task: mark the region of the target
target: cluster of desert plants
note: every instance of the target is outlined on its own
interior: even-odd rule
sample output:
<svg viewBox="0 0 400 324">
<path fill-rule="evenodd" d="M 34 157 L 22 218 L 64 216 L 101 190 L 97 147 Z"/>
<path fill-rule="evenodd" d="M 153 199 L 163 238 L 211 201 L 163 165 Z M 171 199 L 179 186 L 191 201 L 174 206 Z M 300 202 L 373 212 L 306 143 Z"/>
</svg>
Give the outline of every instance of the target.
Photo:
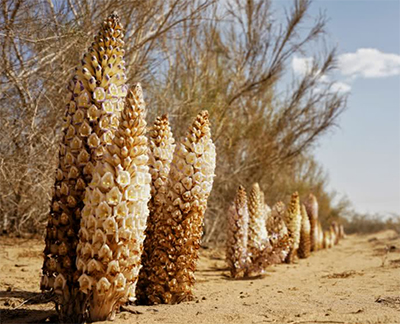
<svg viewBox="0 0 400 324">
<path fill-rule="evenodd" d="M 146 109 L 140 83 L 128 88 L 126 84 L 123 33 L 123 28 L 117 15 L 112 13 L 103 23 L 100 30 L 75 72 L 68 88 L 69 96 L 65 114 L 53 195 L 46 233 L 41 290 L 54 292 L 56 306 L 61 322 L 76 322 L 112 319 L 121 305 L 136 300 L 136 286 L 140 276 L 138 298 L 147 303 L 177 303 L 191 298 L 197 259 L 208 196 L 212 188 L 215 166 L 215 148 L 211 138 L 210 125 L 207 110 L 199 113 L 183 138 L 175 144 L 166 116 L 158 117 L 150 134 L 150 144 L 146 136 Z"/>
<path fill-rule="evenodd" d="M 312 14 L 310 0 L 287 2 L 264 0 L 150 0 L 146 1 L 128 0 L 73 0 L 67 1 L 43 0 L 5 0 L 0 13 L 0 93 L 0 127 L 6 136 L 0 136 L 0 230 L 12 234 L 43 233 L 47 222 L 60 140 L 62 136 L 61 123 L 64 112 L 65 83 L 60 81 L 69 79 L 79 57 L 90 44 L 92 35 L 105 16 L 116 9 L 124 23 L 124 53 L 126 84 L 133 84 L 140 81 L 146 92 L 146 102 L 152 109 L 148 110 L 146 118 L 149 125 L 158 116 L 167 112 L 176 137 L 185 134 L 191 119 L 205 106 L 209 112 L 218 156 L 215 179 L 205 218 L 205 234 L 202 241 L 204 245 L 225 244 L 226 220 L 225 213 L 239 183 L 249 186 L 257 180 L 269 194 L 267 199 L 270 203 L 281 200 L 296 189 L 301 196 L 304 192 L 316 192 L 314 179 L 309 188 L 297 183 L 290 186 L 296 174 L 293 166 L 304 165 L 303 156 L 312 157 L 311 147 L 337 123 L 337 118 L 345 107 L 346 95 L 333 90 L 331 86 L 334 81 L 330 74 L 335 65 L 335 51 L 319 45 L 325 44 L 325 16 Z M 287 82 L 292 74 L 291 64 L 293 56 L 314 56 L 310 69 L 305 75 L 293 75 L 293 82 Z M 319 195 L 320 207 L 324 212 L 322 216 L 328 215 L 333 203 Z M 318 82 L 321 75 L 329 75 L 331 82 Z"/>
<path fill-rule="evenodd" d="M 239 186 L 236 197 L 228 211 L 228 225 L 226 257 L 231 277 L 240 278 L 259 275 L 264 273 L 269 265 L 286 262 L 293 263 L 296 258 L 308 258 L 312 252 L 324 248 L 330 248 L 339 242 L 345 235 L 343 226 L 337 222 L 333 222 L 327 231 L 323 231 L 318 216 L 318 203 L 316 198 L 312 193 L 307 197 L 304 204 L 300 204 L 298 192 L 293 193 L 287 209 L 284 203 L 280 201 L 275 204 L 271 210 L 264 200 L 264 195 L 257 182 L 251 188 L 249 200 L 243 186 Z"/>
</svg>

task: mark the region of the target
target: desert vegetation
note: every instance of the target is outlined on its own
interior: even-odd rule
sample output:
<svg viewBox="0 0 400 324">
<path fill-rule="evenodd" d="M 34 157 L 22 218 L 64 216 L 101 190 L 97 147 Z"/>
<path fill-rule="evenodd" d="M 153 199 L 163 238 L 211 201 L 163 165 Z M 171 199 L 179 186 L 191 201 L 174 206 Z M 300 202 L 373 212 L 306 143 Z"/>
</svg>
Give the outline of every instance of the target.
<svg viewBox="0 0 400 324">
<path fill-rule="evenodd" d="M 335 68 L 335 49 L 324 49 L 315 53 L 315 47 L 324 44 L 325 16 L 307 17 L 310 1 L 294 1 L 283 14 L 269 1 L 160 1 L 100 1 L 76 0 L 64 2 L 15 0 L 3 1 L 0 15 L 1 37 L 0 123 L 3 135 L 0 139 L 0 226 L 4 234 L 46 236 L 40 286 L 43 291 L 49 291 L 61 322 L 112 320 L 121 306 L 135 303 L 140 305 L 175 304 L 192 300 L 200 247 L 225 247 L 230 274 L 234 279 L 263 277 L 273 264 L 297 262 L 298 258 L 308 258 L 314 251 L 331 248 L 346 236 L 344 231 L 362 221 L 365 232 L 371 225 L 362 216 L 351 216 L 350 204 L 327 191 L 327 177 L 312 155 L 319 138 L 334 127 L 346 106 L 346 95 L 333 89 L 332 82 L 317 82 Z M 296 78 L 289 73 L 292 56 L 305 52 L 315 56 L 306 74 Z"/>
<path fill-rule="evenodd" d="M 1 29 L 1 127 L 2 131 L 0 168 L 1 194 L 1 230 L 10 233 L 43 233 L 49 209 L 67 91 L 66 86 L 76 67 L 102 20 L 115 10 L 124 24 L 124 53 L 126 84 L 141 82 L 148 108 L 146 119 L 149 124 L 158 116 L 167 113 L 176 138 L 184 135 L 187 126 L 200 110 L 208 109 L 218 156 L 214 186 L 206 216 L 203 244 L 224 244 L 226 237 L 226 211 L 239 183 L 249 186 L 258 181 L 267 193 L 266 201 L 270 206 L 274 201 L 284 200 L 297 189 L 300 195 L 313 191 L 320 202 L 322 218 L 335 218 L 335 205 L 326 189 L 324 175 L 312 156 L 312 148 L 321 136 L 335 126 L 338 117 L 345 107 L 347 96 L 333 91 L 328 84 L 317 91 L 319 75 L 330 74 L 335 65 L 335 51 L 326 49 L 316 52 L 316 45 L 323 49 L 325 17 L 307 17 L 310 1 L 298 1 L 288 7 L 284 19 L 278 19 L 277 9 L 269 1 L 251 1 L 245 4 L 240 1 L 219 2 L 215 0 L 195 1 L 176 0 L 168 3 L 158 0 L 144 2 L 132 1 L 102 1 L 94 3 L 84 0 L 62 2 L 48 1 L 4 1 L 0 15 Z M 316 58 L 309 73 L 285 85 L 293 55 L 309 50 Z"/>
</svg>

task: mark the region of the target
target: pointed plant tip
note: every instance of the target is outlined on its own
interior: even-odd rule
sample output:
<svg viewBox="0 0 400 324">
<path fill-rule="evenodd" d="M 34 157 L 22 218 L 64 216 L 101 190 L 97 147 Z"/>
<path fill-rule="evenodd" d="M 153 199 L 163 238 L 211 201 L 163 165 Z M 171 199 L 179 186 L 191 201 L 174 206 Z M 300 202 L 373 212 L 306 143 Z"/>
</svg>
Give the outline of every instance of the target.
<svg viewBox="0 0 400 324">
<path fill-rule="evenodd" d="M 108 17 L 107 19 L 110 20 L 114 20 L 118 22 L 120 21 L 120 18 L 117 12 L 118 11 L 113 11 Z"/>
<path fill-rule="evenodd" d="M 200 114 L 201 116 L 202 117 L 205 119 L 208 119 L 209 117 L 209 112 L 207 110 L 203 110 L 203 112 L 202 110 Z"/>
</svg>

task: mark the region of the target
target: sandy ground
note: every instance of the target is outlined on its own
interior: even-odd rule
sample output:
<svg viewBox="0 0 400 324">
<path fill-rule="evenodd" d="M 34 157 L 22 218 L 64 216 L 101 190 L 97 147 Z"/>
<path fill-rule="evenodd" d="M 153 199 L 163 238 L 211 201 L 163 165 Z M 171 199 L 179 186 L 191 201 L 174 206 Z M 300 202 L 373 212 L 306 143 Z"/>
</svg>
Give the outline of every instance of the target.
<svg viewBox="0 0 400 324">
<path fill-rule="evenodd" d="M 115 323 L 208 323 L 342 323 L 400 323 L 400 237 L 393 232 L 388 231 L 366 236 L 350 236 L 332 249 L 320 251 L 305 260 L 301 260 L 292 265 L 279 265 L 271 267 L 267 275 L 261 279 L 239 280 L 232 280 L 227 277 L 223 252 L 214 250 L 202 250 L 198 268 L 195 292 L 196 300 L 178 305 L 165 305 L 148 307 L 140 306 L 129 306 L 117 315 Z M 0 323 L 47 323 L 56 321 L 53 305 L 38 292 L 41 261 L 42 241 L 0 238 Z"/>
</svg>

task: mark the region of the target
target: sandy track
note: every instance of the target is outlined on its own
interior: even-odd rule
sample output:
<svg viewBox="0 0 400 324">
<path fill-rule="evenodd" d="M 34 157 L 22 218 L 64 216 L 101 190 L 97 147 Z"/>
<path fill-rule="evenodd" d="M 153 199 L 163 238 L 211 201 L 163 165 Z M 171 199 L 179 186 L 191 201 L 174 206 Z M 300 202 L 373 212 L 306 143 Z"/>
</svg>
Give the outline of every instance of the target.
<svg viewBox="0 0 400 324">
<path fill-rule="evenodd" d="M 400 237 L 393 232 L 388 231 L 368 236 L 350 236 L 332 249 L 320 251 L 294 265 L 279 265 L 271 267 L 265 278 L 234 281 L 227 278 L 223 251 L 203 250 L 200 259 L 195 292 L 196 301 L 171 306 L 167 305 L 147 307 L 127 306 L 116 318 L 115 323 L 230 323 L 392 323 L 400 323 Z M 38 290 L 41 262 L 42 241 L 0 238 L 0 323 L 31 323 L 54 322 L 55 318 L 52 304 L 47 302 Z"/>
</svg>

